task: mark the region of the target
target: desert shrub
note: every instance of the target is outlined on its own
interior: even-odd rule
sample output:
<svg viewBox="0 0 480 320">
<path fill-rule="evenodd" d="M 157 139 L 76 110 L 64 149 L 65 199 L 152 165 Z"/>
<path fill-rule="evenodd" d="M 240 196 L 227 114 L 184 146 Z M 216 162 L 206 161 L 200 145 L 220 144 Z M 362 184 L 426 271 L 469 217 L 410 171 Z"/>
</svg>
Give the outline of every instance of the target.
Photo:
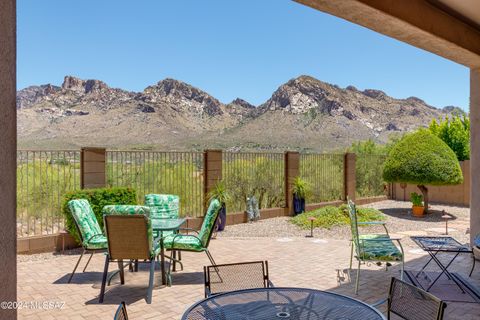
<svg viewBox="0 0 480 320">
<path fill-rule="evenodd" d="M 131 188 L 100 188 L 98 189 L 87 189 L 72 191 L 65 194 L 62 206 L 62 212 L 65 218 L 65 228 L 77 241 L 81 241 L 78 235 L 73 218 L 67 204 L 69 200 L 78 199 L 84 199 L 88 200 L 94 212 L 99 224 L 103 230 L 103 221 L 102 210 L 104 206 L 118 204 L 137 204 L 136 191 Z"/>
<path fill-rule="evenodd" d="M 313 222 L 314 228 L 324 228 L 329 229 L 335 226 L 346 225 L 350 225 L 350 220 L 346 205 L 342 205 L 338 207 L 332 206 L 328 206 L 297 215 L 289 220 L 294 224 L 305 229 L 309 229 L 312 224 L 308 218 L 313 217 L 317 219 Z M 384 214 L 377 209 L 357 207 L 357 216 L 359 222 L 363 222 L 385 220 Z"/>
<path fill-rule="evenodd" d="M 459 161 L 467 160 L 470 159 L 470 119 L 466 116 L 461 117 L 456 115 L 450 117 L 446 117 L 443 121 L 437 122 L 434 118 L 429 127 L 429 131 L 444 141 L 455 153 Z"/>
<path fill-rule="evenodd" d="M 416 184 L 423 193 L 425 209 L 428 210 L 428 189 L 425 185 L 449 185 L 463 183 L 463 175 L 459 163 L 455 154 L 449 146 L 439 138 L 431 133 L 427 130 L 420 130 L 416 132 L 403 137 L 392 149 L 388 156 L 384 166 L 383 175 L 384 180 L 388 182 L 394 182 Z"/>
</svg>

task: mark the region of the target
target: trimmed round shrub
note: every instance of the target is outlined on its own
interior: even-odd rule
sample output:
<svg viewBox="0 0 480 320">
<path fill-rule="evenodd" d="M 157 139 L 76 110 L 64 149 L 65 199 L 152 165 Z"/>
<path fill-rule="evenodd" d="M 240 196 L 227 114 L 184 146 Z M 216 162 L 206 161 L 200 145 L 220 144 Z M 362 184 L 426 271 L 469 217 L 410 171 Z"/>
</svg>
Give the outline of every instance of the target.
<svg viewBox="0 0 480 320">
<path fill-rule="evenodd" d="M 437 137 L 425 130 L 421 130 L 407 135 L 396 144 L 391 150 L 384 165 L 383 176 L 384 180 L 388 182 L 394 182 L 407 183 L 419 185 L 449 185 L 463 183 L 463 177 L 460 165 L 455 154 L 446 143 Z"/>
</svg>

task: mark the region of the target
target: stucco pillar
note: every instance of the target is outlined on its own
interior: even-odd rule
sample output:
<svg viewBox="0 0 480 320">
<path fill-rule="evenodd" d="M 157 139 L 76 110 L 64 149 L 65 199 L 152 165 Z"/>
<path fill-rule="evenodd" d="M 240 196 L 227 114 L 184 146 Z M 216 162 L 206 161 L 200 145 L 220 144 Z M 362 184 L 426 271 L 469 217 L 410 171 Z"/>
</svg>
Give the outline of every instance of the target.
<svg viewBox="0 0 480 320">
<path fill-rule="evenodd" d="M 0 243 L 0 302 L 7 301 L 16 301 L 17 292 L 16 249 L 16 0 L 1 0 L 0 5 L 0 128 Z M 5 310 L 0 308 L 0 319 L 17 319 L 16 310 Z"/>
<path fill-rule="evenodd" d="M 480 68 L 475 69 L 471 69 L 470 76 L 470 109 L 471 131 L 471 145 L 470 168 L 470 182 L 471 186 L 470 191 L 470 226 L 471 242 L 473 242 L 473 238 L 475 235 L 480 233 L 480 156 Z"/>
</svg>

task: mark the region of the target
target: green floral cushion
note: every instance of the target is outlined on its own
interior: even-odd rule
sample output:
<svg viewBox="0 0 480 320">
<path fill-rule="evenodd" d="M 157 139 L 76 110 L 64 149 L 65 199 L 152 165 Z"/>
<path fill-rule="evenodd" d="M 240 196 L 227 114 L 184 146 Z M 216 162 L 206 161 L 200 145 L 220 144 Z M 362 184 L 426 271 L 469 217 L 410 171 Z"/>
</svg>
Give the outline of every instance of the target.
<svg viewBox="0 0 480 320">
<path fill-rule="evenodd" d="M 198 236 L 204 246 L 206 246 L 209 238 L 211 234 L 213 231 L 215 221 L 219 213 L 221 206 L 220 202 L 216 199 L 212 199 L 210 202 L 207 212 L 205 216 Z"/>
<path fill-rule="evenodd" d="M 402 254 L 399 249 L 395 246 L 393 242 L 387 235 L 377 234 L 366 234 L 359 236 L 359 246 L 360 258 L 363 260 L 395 261 L 402 261 Z M 368 241 L 368 239 L 378 239 L 375 241 Z M 377 240 L 379 239 L 384 239 L 381 241 Z"/>
<path fill-rule="evenodd" d="M 145 197 L 145 205 L 150 207 L 151 211 L 151 219 L 168 218 L 178 218 L 179 214 L 179 196 L 175 195 L 157 194 L 146 194 Z"/>
<path fill-rule="evenodd" d="M 203 251 L 204 247 L 201 242 L 197 237 L 193 235 L 175 234 L 170 234 L 164 238 L 164 247 L 167 249 L 188 250 L 193 251 Z"/>
<path fill-rule="evenodd" d="M 150 208 L 146 206 L 134 205 L 108 205 L 104 206 L 102 210 L 103 216 L 114 215 L 145 215 L 147 218 L 147 234 L 149 242 L 150 254 L 154 257 L 158 255 L 159 251 L 159 244 L 153 241 L 153 234 L 151 221 L 150 216 Z"/>
<path fill-rule="evenodd" d="M 107 248 L 107 242 L 106 237 L 103 236 L 103 233 L 100 227 L 93 211 L 87 199 L 76 199 L 68 201 L 68 207 L 72 215 L 75 220 L 80 232 L 82 240 L 82 244 L 85 248 L 90 249 L 103 249 Z"/>
</svg>

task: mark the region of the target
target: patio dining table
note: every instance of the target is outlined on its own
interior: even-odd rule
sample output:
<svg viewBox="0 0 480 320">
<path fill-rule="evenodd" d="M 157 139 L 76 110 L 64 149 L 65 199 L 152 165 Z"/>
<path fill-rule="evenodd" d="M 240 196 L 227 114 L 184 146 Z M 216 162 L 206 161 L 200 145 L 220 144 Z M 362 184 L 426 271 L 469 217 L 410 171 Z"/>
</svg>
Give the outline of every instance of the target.
<svg viewBox="0 0 480 320">
<path fill-rule="evenodd" d="M 166 285 L 166 281 L 165 252 L 163 240 L 163 233 L 167 231 L 178 231 L 183 224 L 185 223 L 186 219 L 184 218 L 163 218 L 161 219 L 152 219 L 152 230 L 159 232 L 160 253 L 161 262 L 160 260 L 161 267 L 162 281 L 162 285 Z"/>
<path fill-rule="evenodd" d="M 227 320 L 264 320 L 282 319 L 287 320 L 292 319 L 318 320 L 322 319 L 339 320 L 355 319 L 370 320 L 381 320 L 386 318 L 377 309 L 361 301 L 335 293 L 305 288 L 291 288 L 272 287 L 268 288 L 251 289 L 228 292 L 212 296 L 196 303 L 187 310 L 181 320 L 200 320 L 204 319 Z"/>
</svg>

